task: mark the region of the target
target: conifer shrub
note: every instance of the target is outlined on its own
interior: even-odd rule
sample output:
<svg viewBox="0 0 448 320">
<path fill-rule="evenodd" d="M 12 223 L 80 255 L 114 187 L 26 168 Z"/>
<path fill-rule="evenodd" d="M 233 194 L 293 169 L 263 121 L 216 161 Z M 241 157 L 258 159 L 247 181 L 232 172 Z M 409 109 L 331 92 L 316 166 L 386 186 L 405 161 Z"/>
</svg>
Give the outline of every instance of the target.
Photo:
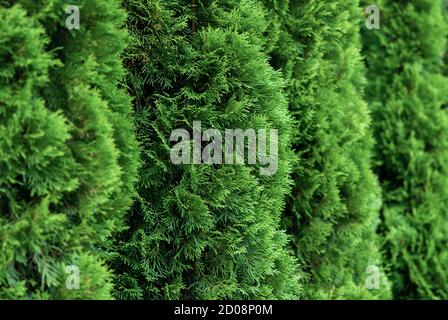
<svg viewBox="0 0 448 320">
<path fill-rule="evenodd" d="M 267 26 L 263 9 L 258 2 L 247 0 L 204 1 L 184 0 L 165 1 L 159 0 L 140 1 L 124 0 L 123 4 L 129 13 L 127 25 L 131 38 L 131 45 L 125 59 L 128 70 L 127 83 L 131 95 L 135 97 L 134 106 L 139 138 L 142 149 L 142 163 L 138 185 L 138 198 L 128 218 L 129 230 L 122 234 L 112 264 L 117 275 L 114 295 L 120 299 L 258 299 L 270 298 L 288 299 L 297 297 L 300 289 L 294 260 L 286 250 L 286 236 L 279 228 L 280 212 L 283 208 L 285 195 L 289 190 L 291 120 L 288 114 L 281 76 L 269 66 L 266 54 L 262 52 L 263 34 Z M 170 136 L 174 129 L 183 128 L 191 132 L 194 121 L 201 121 L 203 128 L 226 129 L 279 129 L 279 160 L 277 173 L 273 175 L 260 175 L 259 165 L 174 165 L 170 159 L 171 147 Z"/>
<path fill-rule="evenodd" d="M 288 1 L 264 0 L 266 7 L 270 9 L 270 27 L 266 34 L 272 41 L 265 49 L 271 54 L 273 67 L 282 71 L 288 83 L 289 109 L 294 117 L 293 137 L 294 161 L 293 175 L 294 185 L 284 214 L 283 223 L 292 238 L 292 248 L 298 258 L 304 274 L 303 299 L 368 299 L 389 297 L 389 286 L 382 270 L 382 261 L 379 251 L 379 241 L 375 232 L 379 220 L 380 192 L 377 181 L 370 168 L 372 141 L 370 117 L 363 95 L 365 82 L 360 50 L 359 30 L 362 16 L 358 1 L 337 0 L 333 1 Z"/>
<path fill-rule="evenodd" d="M 367 93 L 374 120 L 374 129 L 377 142 L 375 150 L 376 168 L 384 192 L 384 204 L 382 211 L 381 233 L 386 241 L 384 246 L 390 266 L 394 297 L 408 299 L 448 299 L 448 275 L 446 271 L 448 264 L 448 118 L 447 112 L 448 92 L 448 79 L 442 75 L 444 53 L 446 46 L 447 25 L 442 15 L 440 0 L 423 0 L 397 1 L 383 0 L 378 2 L 382 19 L 381 29 L 374 32 L 366 30 L 363 36 L 369 83 Z"/>
<path fill-rule="evenodd" d="M 71 1 L 81 9 L 81 29 L 69 31 L 65 26 L 67 2 L 59 0 L 33 1 L 28 0 L 6 1 L 0 3 L 0 246 L 0 298 L 53 299 L 111 299 L 112 274 L 104 264 L 105 250 L 113 233 L 123 230 L 123 215 L 131 204 L 133 186 L 137 171 L 138 151 L 131 114 L 130 98 L 118 84 L 124 72 L 119 56 L 126 45 L 126 32 L 119 27 L 125 20 L 124 11 L 120 9 L 116 0 Z M 71 290 L 69 278 L 71 267 L 79 268 L 79 290 Z"/>
<path fill-rule="evenodd" d="M 442 4 L 443 8 L 443 15 L 447 25 L 448 23 L 448 0 L 444 0 Z M 446 48 L 445 51 L 444 65 L 445 69 L 445 75 L 448 75 L 448 41 L 445 41 Z M 447 40 L 448 38 L 448 33 L 446 36 Z"/>
</svg>

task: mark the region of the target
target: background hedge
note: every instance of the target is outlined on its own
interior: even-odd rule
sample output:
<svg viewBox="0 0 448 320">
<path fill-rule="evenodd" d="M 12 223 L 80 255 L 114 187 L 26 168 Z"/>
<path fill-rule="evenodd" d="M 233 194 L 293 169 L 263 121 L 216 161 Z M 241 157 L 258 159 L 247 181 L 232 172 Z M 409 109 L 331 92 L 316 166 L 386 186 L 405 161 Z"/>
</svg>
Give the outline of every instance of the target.
<svg viewBox="0 0 448 320">
<path fill-rule="evenodd" d="M 441 12 L 441 0 L 388 1 L 384 0 L 377 3 L 382 11 L 382 26 L 380 31 L 364 31 L 364 38 L 366 61 L 368 68 L 368 95 L 373 115 L 376 140 L 376 171 L 381 181 L 384 200 L 380 233 L 385 240 L 386 257 L 391 269 L 391 278 L 395 298 L 448 299 L 448 281 L 446 269 L 448 262 L 448 172 L 448 116 L 446 107 L 448 100 L 448 79 L 442 75 L 446 36 L 448 29 Z"/>
<path fill-rule="evenodd" d="M 389 285 L 382 271 L 382 261 L 378 248 L 378 239 L 375 232 L 378 221 L 378 209 L 381 204 L 380 193 L 376 179 L 370 170 L 370 158 L 373 142 L 370 128 L 371 120 L 363 95 L 365 83 L 364 70 L 360 53 L 359 29 L 361 24 L 361 11 L 358 1 L 287 1 L 265 0 L 271 11 L 271 28 L 270 36 L 276 43 L 270 48 L 273 66 L 281 70 L 288 81 L 289 108 L 294 118 L 294 152 L 295 158 L 293 174 L 294 184 L 284 216 L 283 222 L 292 238 L 292 247 L 302 266 L 305 276 L 304 297 L 311 299 L 362 298 L 385 298 L 389 296 Z M 380 290 L 370 290 L 365 286 L 372 269 L 379 273 Z"/>
</svg>

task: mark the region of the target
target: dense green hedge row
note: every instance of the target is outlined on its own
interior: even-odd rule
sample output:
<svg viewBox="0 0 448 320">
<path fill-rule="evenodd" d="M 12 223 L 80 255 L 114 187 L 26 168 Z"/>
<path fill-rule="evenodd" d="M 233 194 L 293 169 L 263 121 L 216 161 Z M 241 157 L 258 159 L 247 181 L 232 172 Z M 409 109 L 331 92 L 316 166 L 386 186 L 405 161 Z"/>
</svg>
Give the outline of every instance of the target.
<svg viewBox="0 0 448 320">
<path fill-rule="evenodd" d="M 360 53 L 359 29 L 361 24 L 358 1 L 335 0 L 330 3 L 324 1 L 302 0 L 279 1 L 267 0 L 267 7 L 270 8 L 273 38 L 276 43 L 271 53 L 273 66 L 282 70 L 288 82 L 288 92 L 290 111 L 295 118 L 293 149 L 295 153 L 295 164 L 293 172 L 294 185 L 284 215 L 284 226 L 292 236 L 292 247 L 305 273 L 304 286 L 304 297 L 318 299 L 388 297 L 388 282 L 382 276 L 380 290 L 368 290 L 365 285 L 368 268 L 381 268 L 382 264 L 378 249 L 378 241 L 375 233 L 380 199 L 378 184 L 370 169 L 370 157 L 372 142 L 368 109 L 363 99 L 364 77 Z"/>
<path fill-rule="evenodd" d="M 72 0 L 4 0 L 0 2 L 0 299 L 339 299 L 448 298 L 448 278 L 444 269 L 448 262 L 448 86 L 446 60 L 447 25 L 445 0 L 378 1 L 382 28 L 373 31 L 364 27 L 363 8 L 371 3 L 361 0 Z M 198 137 L 193 135 L 199 121 L 203 129 L 224 135 L 226 129 L 267 130 L 270 146 L 279 147 L 274 174 L 264 174 L 260 156 L 252 164 L 173 164 L 173 131 L 181 129 L 194 138 L 183 145 L 196 158 Z M 80 8 L 80 29 L 69 30 L 66 25 L 68 4 Z M 237 159 L 240 154 L 236 148 L 228 154 Z M 278 146 L 272 135 L 278 129 Z"/>
<path fill-rule="evenodd" d="M 365 31 L 365 50 L 369 82 L 367 94 L 371 107 L 377 145 L 375 167 L 383 187 L 384 205 L 382 209 L 382 224 L 380 232 L 385 242 L 385 253 L 391 270 L 390 277 L 396 298 L 448 298 L 448 246 L 448 115 L 447 111 L 448 93 L 448 78 L 443 76 L 443 62 L 448 26 L 442 15 L 440 0 L 391 1 L 385 0 L 378 3 L 382 10 L 383 27 L 380 32 Z"/>
</svg>

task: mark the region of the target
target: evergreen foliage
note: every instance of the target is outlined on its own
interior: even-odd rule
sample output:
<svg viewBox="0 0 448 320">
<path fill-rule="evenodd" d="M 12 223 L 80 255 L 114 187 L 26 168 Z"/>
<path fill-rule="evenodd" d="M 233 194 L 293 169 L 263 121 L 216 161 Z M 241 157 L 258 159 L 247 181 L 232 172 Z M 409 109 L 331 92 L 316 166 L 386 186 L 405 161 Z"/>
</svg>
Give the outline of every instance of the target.
<svg viewBox="0 0 448 320">
<path fill-rule="evenodd" d="M 381 13 L 381 29 L 362 31 L 367 77 L 362 59 L 359 29 L 364 25 L 362 5 L 372 4 L 366 0 L 74 0 L 0 0 L 0 299 L 386 299 L 448 299 L 448 134 L 448 0 L 377 0 Z M 184 128 L 192 138 L 186 145 L 194 151 L 193 122 L 201 121 L 202 131 L 215 128 L 225 137 L 226 129 L 278 130 L 278 169 L 274 175 L 263 175 L 259 154 L 257 164 L 172 164 L 172 132 Z M 67 29 L 68 5 L 80 8 L 80 29 Z M 79 269 L 79 289 L 74 287 Z"/>
<path fill-rule="evenodd" d="M 69 31 L 65 26 L 67 2 L 60 0 L 2 0 L 0 4 L 0 246 L 0 298 L 53 299 L 106 299 L 111 297 L 112 274 L 104 264 L 104 250 L 112 233 L 123 230 L 123 215 L 131 204 L 132 191 L 138 164 L 138 148 L 135 138 L 131 115 L 131 102 L 125 91 L 116 85 L 125 73 L 119 57 L 126 43 L 126 32 L 118 28 L 126 19 L 116 0 L 71 1 L 81 9 L 82 24 L 80 30 Z M 78 267 L 80 272 L 80 290 L 70 290 L 66 286 L 66 267 L 72 265 Z"/>
<path fill-rule="evenodd" d="M 286 250 L 286 236 L 279 228 L 280 212 L 283 208 L 285 195 L 289 190 L 291 120 L 288 114 L 281 75 L 273 71 L 262 49 L 264 43 L 263 34 L 267 25 L 260 3 L 250 0 L 197 1 L 193 0 L 149 0 L 143 1 L 123 0 L 124 7 L 129 11 L 128 26 L 131 37 L 131 47 L 126 56 L 126 64 L 129 70 L 127 80 L 130 94 L 136 98 L 134 103 L 139 140 L 143 150 L 138 191 L 139 197 L 128 219 L 130 229 L 122 235 L 113 264 L 117 275 L 115 297 L 122 299 L 250 299 L 275 298 L 282 299 L 297 298 L 299 291 L 298 278 L 295 268 L 296 263 Z M 170 133 L 179 128 L 191 130 L 193 121 L 202 121 L 202 128 L 231 129 L 279 129 L 279 169 L 274 176 L 259 175 L 259 165 L 173 165 L 170 160 Z"/>
<path fill-rule="evenodd" d="M 448 299 L 448 275 L 446 271 L 448 263 L 448 116 L 446 107 L 448 102 L 448 79 L 442 75 L 444 52 L 446 48 L 447 25 L 442 15 L 440 0 L 422 0 L 400 1 L 382 0 L 378 2 L 383 21 L 381 30 L 374 32 L 366 30 L 364 34 L 365 53 L 368 66 L 368 96 L 373 114 L 375 134 L 377 139 L 376 156 L 376 167 L 384 192 L 381 233 L 386 240 L 385 249 L 391 265 L 391 277 L 395 298 Z"/>
<path fill-rule="evenodd" d="M 282 70 L 288 82 L 289 108 L 295 119 L 293 143 L 295 162 L 293 173 L 294 185 L 283 220 L 285 227 L 293 238 L 292 247 L 297 256 L 305 274 L 303 297 L 309 299 L 358 299 L 387 298 L 389 294 L 389 284 L 381 271 L 382 265 L 378 240 L 375 232 L 378 221 L 378 210 L 381 203 L 380 193 L 376 179 L 369 168 L 372 143 L 369 111 L 362 97 L 365 81 L 360 52 L 359 30 L 361 22 L 361 11 L 358 1 L 337 0 L 333 1 L 295 0 L 284 1 L 264 0 L 270 11 L 270 28 L 267 34 L 273 41 L 265 49 L 271 53 L 273 67 Z M 370 270 L 381 272 L 379 289 L 369 290 L 366 286 L 367 277 L 372 275 Z"/>
<path fill-rule="evenodd" d="M 445 50 L 444 67 L 445 75 L 448 75 L 448 33 L 446 36 L 447 40 L 445 42 L 446 47 Z M 443 15 L 445 19 L 446 23 L 447 26 L 448 24 L 448 0 L 443 0 L 442 4 L 443 8 Z"/>
</svg>

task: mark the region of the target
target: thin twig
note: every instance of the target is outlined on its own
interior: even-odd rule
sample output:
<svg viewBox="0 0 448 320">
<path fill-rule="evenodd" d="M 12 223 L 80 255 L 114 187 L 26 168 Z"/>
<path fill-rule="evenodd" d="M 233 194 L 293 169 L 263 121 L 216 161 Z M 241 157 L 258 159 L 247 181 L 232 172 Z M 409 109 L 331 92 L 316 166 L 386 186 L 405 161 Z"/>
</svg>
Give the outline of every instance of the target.
<svg viewBox="0 0 448 320">
<path fill-rule="evenodd" d="M 194 19 L 195 18 L 196 6 L 196 1 L 194 0 L 192 0 L 192 9 L 193 13 L 192 26 L 192 32 L 194 35 L 196 31 L 196 27 Z"/>
</svg>

